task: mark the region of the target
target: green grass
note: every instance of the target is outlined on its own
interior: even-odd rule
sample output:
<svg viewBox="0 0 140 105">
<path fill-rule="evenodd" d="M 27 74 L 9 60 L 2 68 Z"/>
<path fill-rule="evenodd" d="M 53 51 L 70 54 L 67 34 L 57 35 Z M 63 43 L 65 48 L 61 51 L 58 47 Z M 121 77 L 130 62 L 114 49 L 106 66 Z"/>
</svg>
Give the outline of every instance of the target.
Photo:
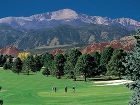
<svg viewBox="0 0 140 105">
<path fill-rule="evenodd" d="M 24 75 L 18 75 L 13 73 L 9 71 L 5 71 L 1 69 L 0 70 L 0 85 L 4 89 L 0 92 L 0 96 L 4 101 L 4 105 L 127 105 L 131 95 L 130 91 L 124 86 L 123 85 L 117 86 L 107 86 L 99 87 L 95 86 L 93 82 L 87 82 L 79 81 L 75 82 L 71 80 L 65 79 L 63 79 L 59 80 L 53 77 L 45 77 L 40 73 L 38 73 L 34 75 L 28 75 L 30 76 Z M 55 86 L 59 89 L 56 93 L 52 92 L 52 87 Z M 64 93 L 64 88 L 66 84 L 68 87 L 68 93 Z M 76 87 L 76 91 L 74 94 L 71 89 L 74 84 Z"/>
</svg>

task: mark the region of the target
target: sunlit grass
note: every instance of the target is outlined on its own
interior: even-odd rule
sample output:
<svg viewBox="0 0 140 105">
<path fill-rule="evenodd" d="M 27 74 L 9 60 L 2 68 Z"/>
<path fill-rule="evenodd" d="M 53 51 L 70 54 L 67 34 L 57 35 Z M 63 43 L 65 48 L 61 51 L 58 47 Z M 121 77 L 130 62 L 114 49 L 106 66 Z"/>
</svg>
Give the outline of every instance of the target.
<svg viewBox="0 0 140 105">
<path fill-rule="evenodd" d="M 2 86 L 2 91 L 0 92 L 0 96 L 4 101 L 4 105 L 127 105 L 130 98 L 130 92 L 126 87 L 122 85 L 116 86 L 104 86 L 100 87 L 96 86 L 93 82 L 88 82 L 78 81 L 74 82 L 73 80 L 63 79 L 58 80 L 54 77 L 47 77 L 43 76 L 40 72 L 34 75 L 19 75 L 15 74 L 10 71 L 5 71 L 1 69 L 0 70 L 0 86 Z M 57 91 L 56 93 L 52 91 L 52 90 L 53 85 L 57 87 Z M 68 87 L 68 91 L 66 94 L 64 91 L 64 87 L 66 86 Z M 74 86 L 76 87 L 76 91 L 74 94 L 72 88 Z"/>
</svg>

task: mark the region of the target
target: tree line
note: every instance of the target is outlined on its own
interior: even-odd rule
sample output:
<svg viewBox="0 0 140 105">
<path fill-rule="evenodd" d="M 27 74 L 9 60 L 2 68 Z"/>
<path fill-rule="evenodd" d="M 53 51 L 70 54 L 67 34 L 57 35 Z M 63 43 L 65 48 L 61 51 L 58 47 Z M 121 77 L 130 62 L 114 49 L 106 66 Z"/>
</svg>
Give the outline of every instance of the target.
<svg viewBox="0 0 140 105">
<path fill-rule="evenodd" d="M 0 55 L 0 66 L 4 68 L 6 70 L 10 69 L 11 70 L 15 73 L 19 74 L 21 73 L 25 73 L 28 75 L 31 73 L 36 73 L 42 70 L 41 69 L 42 67 L 46 68 L 42 71 L 42 74 L 46 76 L 50 75 L 55 76 L 59 79 L 63 76 L 76 80 L 78 76 L 83 76 L 85 81 L 87 80 L 87 77 L 104 76 L 104 75 L 111 76 L 116 76 L 120 78 L 124 75 L 125 75 L 125 68 L 123 64 L 122 63 L 124 59 L 127 54 L 124 50 L 120 49 L 114 49 L 111 47 L 106 47 L 101 53 L 97 52 L 91 53 L 93 54 L 83 54 L 77 49 L 71 49 L 64 54 L 58 54 L 54 56 L 52 54 L 48 53 L 47 52 L 41 55 L 30 55 L 23 59 L 22 59 L 19 57 L 15 58 L 11 56 L 5 55 Z"/>
</svg>

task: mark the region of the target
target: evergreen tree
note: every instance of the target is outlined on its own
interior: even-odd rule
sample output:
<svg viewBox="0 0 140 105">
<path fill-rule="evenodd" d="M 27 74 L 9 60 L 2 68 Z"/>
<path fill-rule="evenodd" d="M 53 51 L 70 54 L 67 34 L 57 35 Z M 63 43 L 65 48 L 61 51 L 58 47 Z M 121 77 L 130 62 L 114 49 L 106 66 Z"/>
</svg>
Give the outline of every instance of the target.
<svg viewBox="0 0 140 105">
<path fill-rule="evenodd" d="M 140 33 L 136 33 L 138 34 L 134 37 L 137 39 L 137 42 L 135 46 L 134 45 L 134 49 L 127 54 L 124 64 L 126 68 L 126 79 L 128 79 L 134 81 L 133 83 L 130 83 L 126 86 L 129 88 L 133 91 L 133 94 L 132 99 L 129 103 L 129 105 L 139 105 L 140 103 Z"/>
<path fill-rule="evenodd" d="M 3 101 L 4 100 L 0 99 L 0 105 L 3 105 Z"/>
<path fill-rule="evenodd" d="M 0 67 L 2 67 L 2 61 L 3 55 L 0 55 Z"/>
<path fill-rule="evenodd" d="M 101 56 L 99 52 L 96 52 L 90 55 L 94 58 L 95 66 L 94 71 L 92 75 L 95 76 L 100 75 L 102 73 L 100 69 L 99 70 L 100 64 L 100 60 Z"/>
<path fill-rule="evenodd" d="M 1 55 L 0 58 L 0 66 L 3 67 L 7 60 L 7 55 Z"/>
<path fill-rule="evenodd" d="M 126 54 L 122 49 L 118 49 L 114 50 L 114 51 L 110 61 L 109 62 L 107 66 L 107 75 L 112 76 L 112 75 L 116 76 L 120 76 L 119 77 L 121 80 L 121 76 L 125 75 L 125 68 L 122 62 L 124 61 L 124 58 Z"/>
<path fill-rule="evenodd" d="M 5 70 L 10 69 L 12 69 L 13 63 L 13 58 L 10 54 L 10 56 L 8 56 L 7 60 L 3 66 L 3 67 Z"/>
<path fill-rule="evenodd" d="M 64 65 L 65 61 L 66 61 L 64 56 L 62 55 L 64 54 L 57 54 L 54 59 L 56 65 L 57 71 L 56 70 L 56 75 L 58 78 L 59 80 L 63 74 L 64 76 Z"/>
<path fill-rule="evenodd" d="M 45 68 L 42 72 L 43 75 L 48 77 L 50 74 L 50 73 L 49 69 Z"/>
<path fill-rule="evenodd" d="M 91 72 L 94 68 L 94 60 L 92 56 L 88 54 L 84 54 L 79 57 L 77 62 L 75 68 L 76 73 L 80 73 L 84 75 L 85 80 L 86 82 L 86 78 L 90 75 Z"/>
<path fill-rule="evenodd" d="M 22 70 L 27 73 L 28 76 L 32 70 L 32 72 L 37 72 L 37 70 L 35 60 L 33 56 L 31 55 L 29 56 L 23 61 L 23 65 Z"/>
<path fill-rule="evenodd" d="M 23 64 L 22 71 L 28 75 L 29 75 L 31 70 L 30 69 L 29 63 L 27 59 L 27 57 L 23 62 Z"/>
<path fill-rule="evenodd" d="M 51 75 L 55 76 L 56 74 L 56 68 L 57 70 L 56 66 L 53 55 L 48 53 L 45 53 L 43 56 L 44 63 L 44 67 L 49 70 Z"/>
<path fill-rule="evenodd" d="M 100 61 L 100 67 L 99 68 L 103 75 L 106 74 L 107 69 L 106 66 L 110 60 L 113 52 L 115 50 L 111 47 L 107 47 L 102 51 Z"/>
<path fill-rule="evenodd" d="M 7 62 L 3 65 L 3 69 L 6 70 L 8 69 L 8 63 Z"/>
<path fill-rule="evenodd" d="M 94 60 L 97 66 L 101 65 L 100 64 L 100 60 L 101 56 L 99 52 L 96 52 L 90 55 L 95 58 L 94 59 Z"/>
<path fill-rule="evenodd" d="M 68 52 L 66 62 L 64 67 L 65 73 L 66 74 L 67 74 L 72 77 L 74 78 L 72 79 L 76 80 L 76 73 L 75 69 L 74 69 L 78 59 L 81 54 L 82 54 L 79 50 L 75 49 L 72 49 Z M 72 75 L 73 73 L 73 76 Z"/>
<path fill-rule="evenodd" d="M 34 62 L 35 66 L 34 64 L 35 73 L 37 71 L 40 71 L 43 65 L 42 64 L 41 60 L 41 56 L 37 56 L 37 54 L 34 59 L 35 64 Z"/>
<path fill-rule="evenodd" d="M 22 64 L 23 64 L 20 58 L 16 58 L 13 64 L 13 72 L 18 73 L 19 74 L 22 70 Z"/>
</svg>

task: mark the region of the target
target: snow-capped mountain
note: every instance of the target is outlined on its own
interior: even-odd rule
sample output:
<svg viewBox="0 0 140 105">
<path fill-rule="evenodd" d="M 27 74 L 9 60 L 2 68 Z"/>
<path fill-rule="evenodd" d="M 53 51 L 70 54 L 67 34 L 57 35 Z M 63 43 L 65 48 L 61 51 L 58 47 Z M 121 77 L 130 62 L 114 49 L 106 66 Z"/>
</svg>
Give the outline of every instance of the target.
<svg viewBox="0 0 140 105">
<path fill-rule="evenodd" d="M 134 20 L 129 18 L 124 18 L 112 19 L 107 17 L 93 16 L 89 16 L 85 14 L 81 14 L 74 11 L 75 10 L 67 9 L 63 9 L 61 10 L 56 11 L 52 12 L 49 12 L 41 14 L 34 15 L 29 17 L 8 17 L 0 19 L 0 24 L 4 24 L 12 26 L 13 28 L 28 29 L 39 29 L 47 27 L 53 27 L 65 24 L 76 26 L 79 26 L 87 24 L 93 24 L 110 25 L 117 25 L 122 26 L 128 29 L 134 29 L 140 27 L 140 22 Z"/>
</svg>

